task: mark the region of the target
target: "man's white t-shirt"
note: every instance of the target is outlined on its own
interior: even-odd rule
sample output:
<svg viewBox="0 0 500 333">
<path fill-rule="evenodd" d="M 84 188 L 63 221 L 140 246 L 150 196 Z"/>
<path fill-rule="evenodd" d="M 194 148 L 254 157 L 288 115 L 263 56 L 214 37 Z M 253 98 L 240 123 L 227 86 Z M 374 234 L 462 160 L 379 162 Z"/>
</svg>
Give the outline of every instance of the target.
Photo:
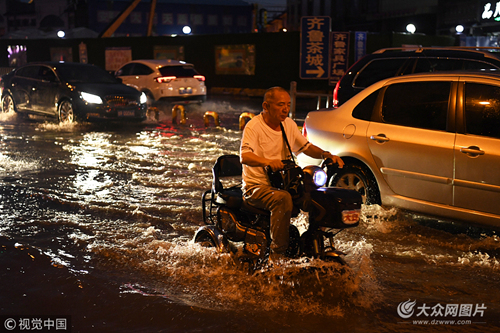
<svg viewBox="0 0 500 333">
<path fill-rule="evenodd" d="M 281 131 L 276 131 L 270 128 L 265 122 L 261 113 L 259 115 L 251 119 L 245 126 L 241 143 L 240 154 L 248 152 L 252 152 L 258 156 L 268 159 L 276 159 L 285 160 L 290 154 L 288 148 L 284 142 Z M 289 143 L 291 148 L 294 153 L 299 153 L 306 149 L 310 144 L 304 136 L 300 132 L 295 122 L 291 118 L 287 118 L 282 123 Z M 247 189 L 255 185 L 270 184 L 269 180 L 266 174 L 264 167 L 252 167 L 247 165 L 243 165 L 243 189 Z"/>
</svg>

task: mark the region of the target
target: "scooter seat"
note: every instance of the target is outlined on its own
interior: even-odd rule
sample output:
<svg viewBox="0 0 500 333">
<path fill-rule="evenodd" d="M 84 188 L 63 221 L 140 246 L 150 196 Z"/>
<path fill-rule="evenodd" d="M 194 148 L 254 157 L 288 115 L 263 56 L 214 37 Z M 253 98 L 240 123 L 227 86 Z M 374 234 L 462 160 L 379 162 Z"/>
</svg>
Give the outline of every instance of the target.
<svg viewBox="0 0 500 333">
<path fill-rule="evenodd" d="M 232 208 L 239 208 L 242 206 L 243 200 L 242 195 L 242 191 L 240 187 L 233 187 L 231 188 L 225 189 L 217 193 L 216 200 L 217 204 L 225 205 Z"/>
<path fill-rule="evenodd" d="M 249 204 L 246 200 L 243 199 L 241 210 L 246 212 L 265 216 L 269 216 L 270 215 L 270 211 L 258 208 Z"/>
</svg>

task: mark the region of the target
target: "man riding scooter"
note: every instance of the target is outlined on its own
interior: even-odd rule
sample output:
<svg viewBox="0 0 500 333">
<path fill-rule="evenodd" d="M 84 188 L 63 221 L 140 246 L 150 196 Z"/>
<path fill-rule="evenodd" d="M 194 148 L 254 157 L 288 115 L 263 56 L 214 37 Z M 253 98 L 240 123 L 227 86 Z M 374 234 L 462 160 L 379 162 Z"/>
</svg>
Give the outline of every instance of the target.
<svg viewBox="0 0 500 333">
<path fill-rule="evenodd" d="M 244 129 L 240 152 L 240 156 L 243 167 L 243 194 L 245 199 L 249 204 L 258 208 L 270 211 L 270 225 L 271 247 L 270 260 L 275 262 L 283 258 L 289 244 L 289 228 L 293 205 L 291 196 L 289 192 L 272 186 L 264 168 L 268 167 L 275 171 L 283 169 L 284 165 L 283 160 L 293 159 L 292 153 L 303 153 L 313 158 L 331 159 L 341 168 L 344 164 L 341 158 L 312 144 L 300 133 L 295 122 L 288 116 L 290 108 L 290 97 L 287 91 L 280 87 L 274 87 L 266 90 L 262 106 L 264 111 L 247 123 Z"/>
</svg>

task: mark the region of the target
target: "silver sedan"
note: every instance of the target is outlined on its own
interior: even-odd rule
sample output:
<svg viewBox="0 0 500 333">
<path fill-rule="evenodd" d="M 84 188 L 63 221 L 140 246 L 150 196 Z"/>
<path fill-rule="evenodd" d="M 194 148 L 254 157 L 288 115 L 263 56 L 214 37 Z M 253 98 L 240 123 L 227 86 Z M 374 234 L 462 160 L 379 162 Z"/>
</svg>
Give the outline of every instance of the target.
<svg viewBox="0 0 500 333">
<path fill-rule="evenodd" d="M 329 180 L 329 185 L 356 189 L 362 194 L 366 204 L 383 204 L 448 219 L 498 227 L 500 223 L 500 173 L 497 168 L 500 164 L 500 75 L 482 72 L 446 72 L 408 75 L 382 80 L 365 89 L 338 108 L 310 112 L 305 120 L 304 133 L 312 143 L 341 157 L 347 165 Z M 301 165 L 320 163 L 300 154 L 299 161 Z"/>
</svg>

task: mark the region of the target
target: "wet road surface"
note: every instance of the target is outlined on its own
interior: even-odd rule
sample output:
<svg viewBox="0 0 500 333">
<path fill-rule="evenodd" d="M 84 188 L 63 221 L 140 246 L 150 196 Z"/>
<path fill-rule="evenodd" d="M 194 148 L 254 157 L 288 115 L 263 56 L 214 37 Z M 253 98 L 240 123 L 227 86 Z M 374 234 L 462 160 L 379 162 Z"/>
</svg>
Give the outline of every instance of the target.
<svg viewBox="0 0 500 333">
<path fill-rule="evenodd" d="M 346 253 L 347 267 L 305 258 L 250 274 L 236 265 L 229 254 L 217 254 L 190 242 L 201 223 L 201 194 L 211 186 L 211 168 L 218 155 L 238 152 L 241 134 L 238 128 L 238 115 L 243 111 L 259 112 L 253 100 L 250 107 L 235 107 L 229 103 L 216 102 L 188 110 L 186 125 L 172 124 L 171 113 L 162 111 L 158 117 L 135 126 L 96 125 L 84 124 L 60 125 L 37 119 L 18 121 L 15 115 L 0 114 L 0 282 L 0 332 L 9 318 L 68 317 L 73 332 L 412 332 L 420 331 L 473 332 L 497 332 L 500 328 L 500 284 L 499 239 L 496 232 L 412 215 L 387 207 L 363 206 L 363 220 L 359 227 L 342 232 L 336 239 L 338 248 Z M 204 126 L 203 115 L 206 110 L 218 111 L 222 127 Z M 306 216 L 301 215 L 293 222 L 304 231 Z"/>
</svg>

